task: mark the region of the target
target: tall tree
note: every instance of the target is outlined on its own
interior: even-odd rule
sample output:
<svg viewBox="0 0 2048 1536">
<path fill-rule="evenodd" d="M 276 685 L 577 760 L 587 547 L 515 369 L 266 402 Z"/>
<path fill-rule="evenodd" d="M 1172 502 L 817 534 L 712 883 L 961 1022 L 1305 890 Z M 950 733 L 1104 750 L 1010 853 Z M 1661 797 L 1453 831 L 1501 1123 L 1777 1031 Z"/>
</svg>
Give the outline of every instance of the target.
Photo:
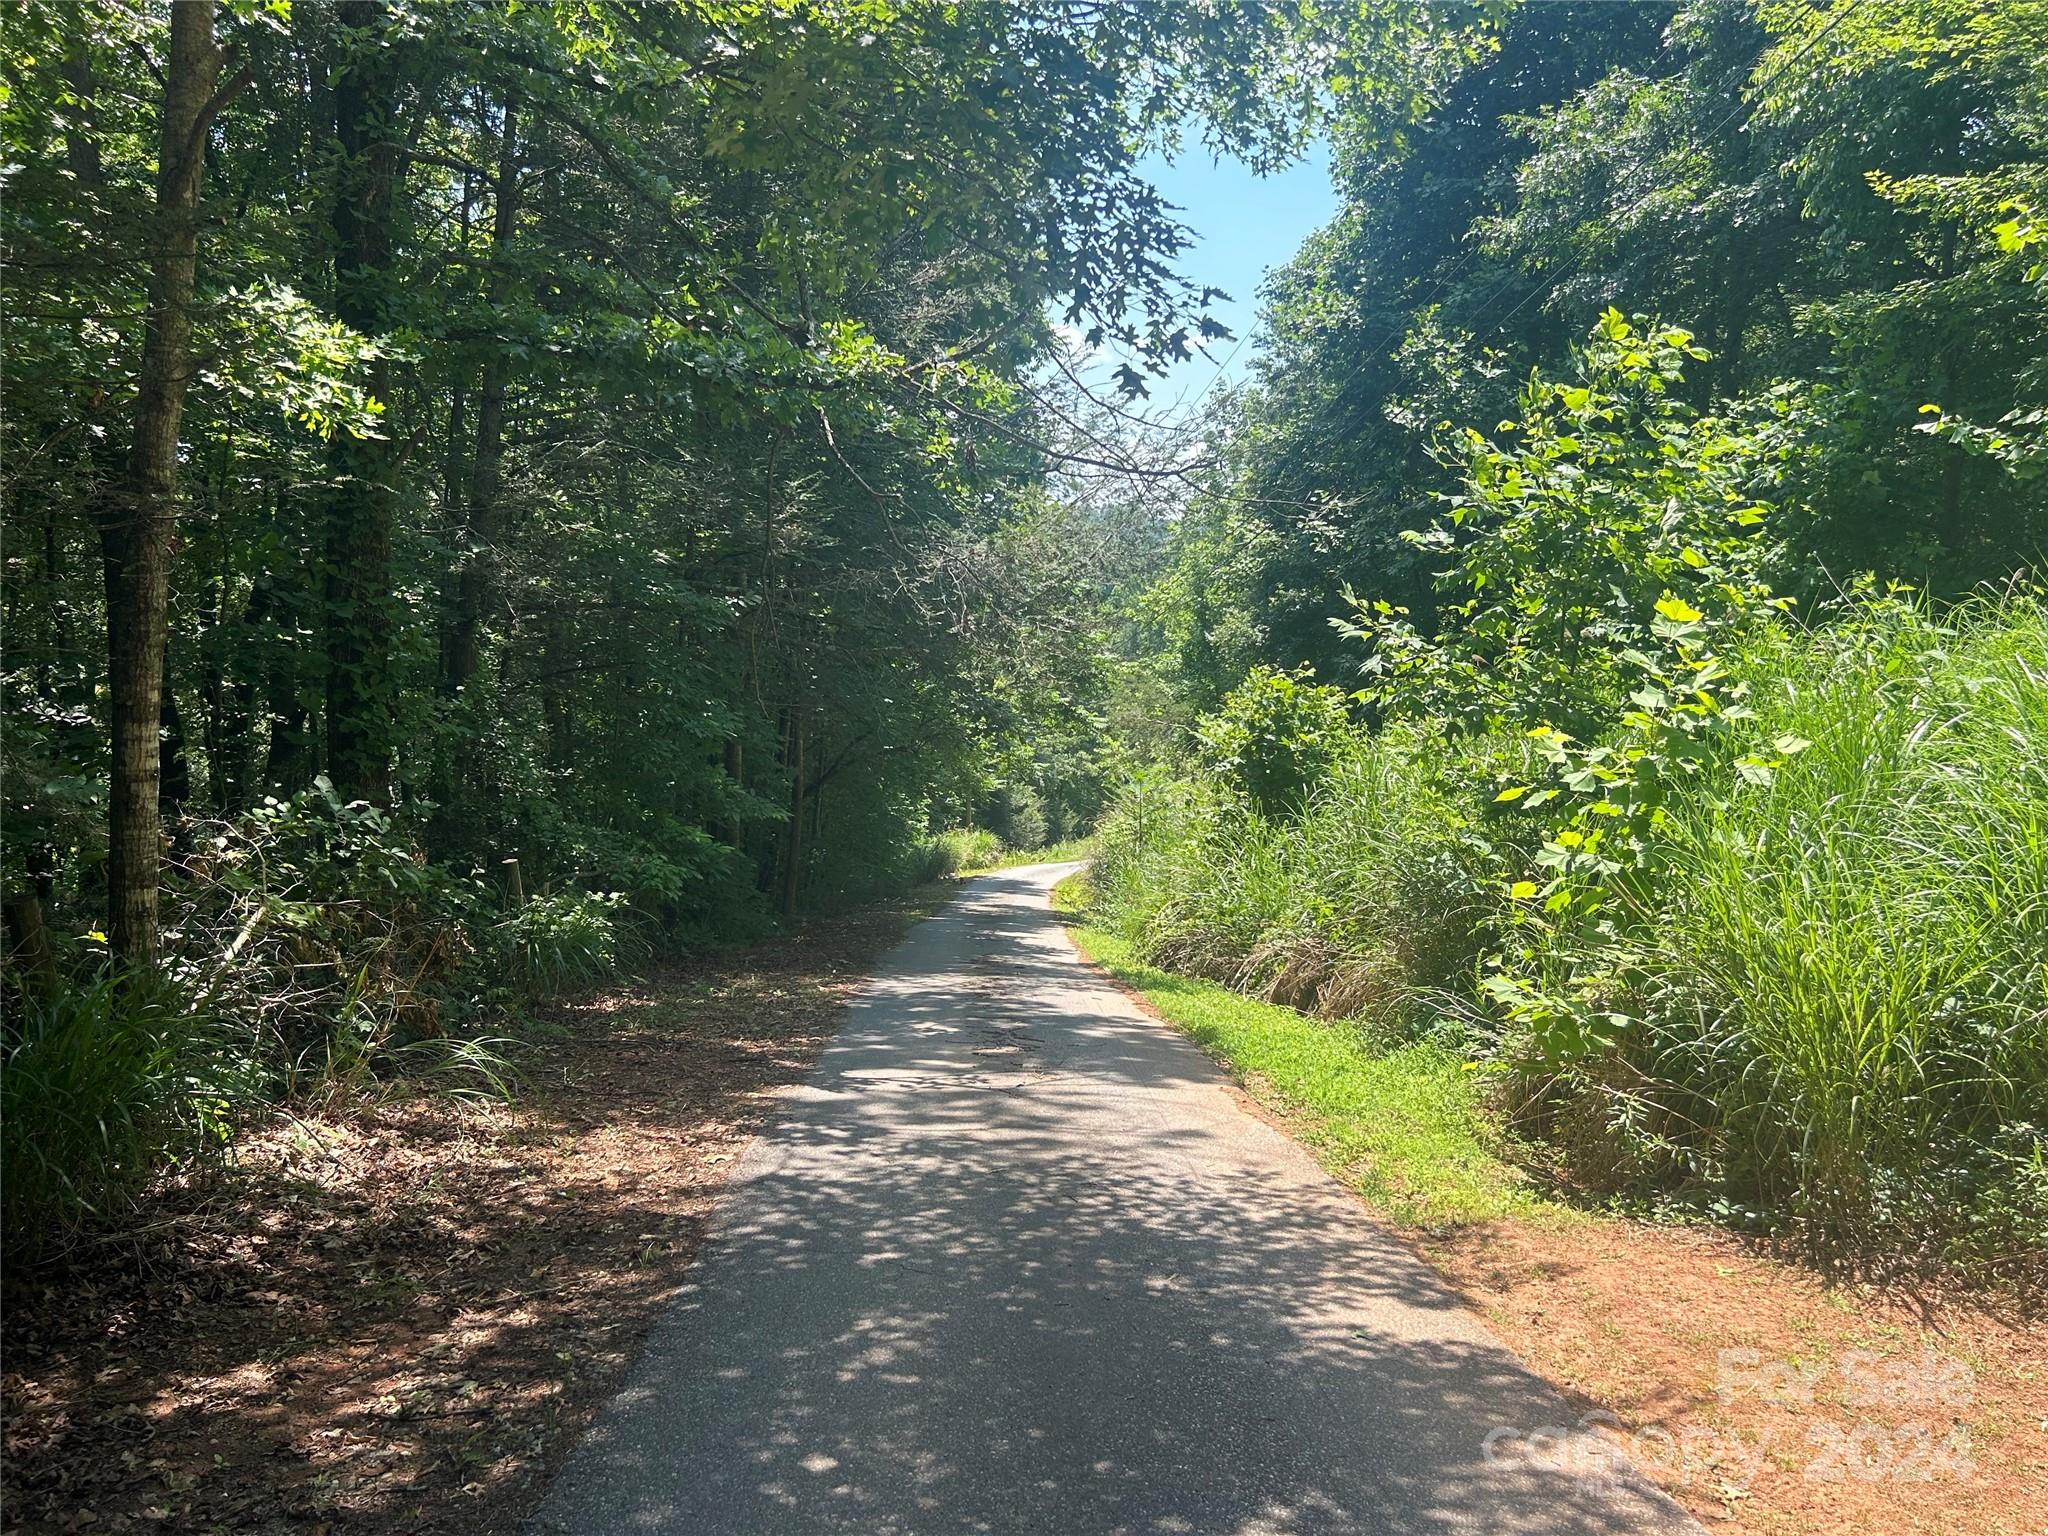
<svg viewBox="0 0 2048 1536">
<path fill-rule="evenodd" d="M 125 951 L 144 952 L 164 765 L 190 775 L 185 811 L 254 825 L 316 782 L 387 808 L 449 870 L 466 873 L 517 851 L 531 883 L 625 890 L 677 926 L 852 895 L 893 878 L 925 830 L 988 797 L 1041 706 L 1000 660 L 1004 536 L 1057 458 L 1031 379 L 1059 315 L 1128 349 L 1143 374 L 1186 354 L 1205 322 L 1203 285 L 1175 269 L 1185 232 L 1141 171 L 1143 153 L 1198 117 L 1216 147 L 1259 154 L 1296 140 L 1323 52 L 1298 32 L 1310 8 L 919 4 L 890 8 L 582 0 L 571 7 L 360 0 L 286 7 L 22 0 L 3 35 L 11 354 L 0 485 L 10 524 L 39 532 L 3 565 L 10 693 L 31 719 L 5 743 L 43 852 L 6 854 L 9 889 L 42 888 L 59 936 L 93 931 L 106 909 L 92 812 L 112 790 L 116 929 Z M 233 108 L 232 134 L 194 132 L 224 104 L 214 28 L 248 54 L 263 85 Z M 100 625 L 112 641 L 117 762 L 108 762 Z M 136 59 L 170 86 L 163 125 L 154 91 L 111 88 Z M 92 520 L 103 507 L 108 582 L 88 582 Z M 219 224 L 197 260 L 201 159 Z M 1355 53 L 1382 34 L 1366 16 L 1331 45 Z M 772 457 L 776 515 L 763 519 L 757 489 Z M 165 516 L 177 492 L 189 501 L 178 546 Z M 147 341 L 135 293 L 155 268 Z M 119 466 L 136 401 L 136 474 Z"/>
<path fill-rule="evenodd" d="M 495 346 L 486 357 L 479 387 L 474 446 L 466 490 L 467 514 L 443 647 L 443 689 L 450 695 L 459 694 L 478 673 L 483 618 L 497 556 L 505 450 L 505 414 L 511 361 L 507 347 Z M 493 210 L 485 299 L 488 310 L 499 313 L 514 295 L 510 261 L 518 214 L 521 169 L 516 91 L 508 91 L 500 108 L 499 159 L 492 192 Z"/>
<path fill-rule="evenodd" d="M 113 952 L 133 966 L 152 966 L 158 955 L 160 824 L 159 795 L 169 583 L 178 510 L 179 454 L 186 396 L 193 374 L 193 304 L 199 249 L 199 205 L 209 132 L 216 114 L 250 82 L 246 69 L 222 85 L 224 54 L 216 38 L 213 0 L 192 0 L 171 9 L 160 131 L 146 326 L 130 449 L 124 478 L 100 506 L 99 525 L 106 593 L 111 737 L 108 852 L 109 932 Z"/>
<path fill-rule="evenodd" d="M 326 740 L 329 776 L 345 795 L 381 802 L 389 798 L 394 707 L 392 543 L 396 496 L 394 447 L 388 434 L 335 433 L 331 457 L 334 484 L 328 501 L 325 557 L 327 618 Z M 363 336 L 383 337 L 391 322 L 396 201 L 404 162 L 397 118 L 399 74 L 392 14 L 385 0 L 344 0 L 338 10 L 342 42 L 333 86 L 334 138 L 340 161 L 333 204 L 335 314 L 345 325 Z M 390 400 L 390 363 L 380 354 L 370 365 L 366 386 L 381 402 Z"/>
</svg>

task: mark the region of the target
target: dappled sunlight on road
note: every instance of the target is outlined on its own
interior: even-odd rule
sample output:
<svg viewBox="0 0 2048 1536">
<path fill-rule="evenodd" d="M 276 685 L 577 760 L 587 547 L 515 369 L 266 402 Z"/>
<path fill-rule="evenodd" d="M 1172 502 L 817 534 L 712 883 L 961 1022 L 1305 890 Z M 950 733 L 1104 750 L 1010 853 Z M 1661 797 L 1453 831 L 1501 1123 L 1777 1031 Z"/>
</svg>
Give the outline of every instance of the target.
<svg viewBox="0 0 2048 1536">
<path fill-rule="evenodd" d="M 1535 1456 L 1526 1432 L 1571 1421 L 1569 1410 L 1486 1334 L 1420 1260 L 1366 1219 L 1354 1201 L 1276 1130 L 1240 1110 L 1213 1064 L 1079 964 L 1042 899 L 1051 875 L 1029 869 L 978 880 L 962 903 L 920 928 L 861 999 L 808 1085 L 789 1094 L 733 1180 L 698 1268 L 631 1379 L 548 1499 L 542 1528 L 555 1531 L 1308 1532 L 1614 1532 L 1684 1528 L 1683 1518 L 1629 1475 L 1587 1476 L 1567 1443 Z M 1488 1455 L 1489 1432 L 1518 1430 L 1515 1455 Z"/>
</svg>

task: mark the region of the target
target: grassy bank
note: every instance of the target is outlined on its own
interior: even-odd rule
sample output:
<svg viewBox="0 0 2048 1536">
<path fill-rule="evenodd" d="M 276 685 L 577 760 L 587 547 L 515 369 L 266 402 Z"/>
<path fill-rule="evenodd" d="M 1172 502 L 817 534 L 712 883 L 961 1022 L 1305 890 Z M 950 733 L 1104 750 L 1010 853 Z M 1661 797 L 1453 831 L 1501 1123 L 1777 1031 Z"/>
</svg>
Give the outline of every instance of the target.
<svg viewBox="0 0 2048 1536">
<path fill-rule="evenodd" d="M 1623 809 L 1565 819 L 1524 809 L 1547 770 L 1527 733 L 1324 723 L 1296 749 L 1302 789 L 1292 804 L 1262 806 L 1231 767 L 1199 763 L 1134 787 L 1103 829 L 1094 924 L 1106 960 L 1180 973 L 1346 1023 L 1351 1036 L 1396 1043 L 1364 1063 L 1479 1061 L 1515 1131 L 1546 1143 L 1587 1191 L 1686 1205 L 1743 1228 L 1788 1232 L 1842 1257 L 1940 1259 L 2000 1276 L 2018 1273 L 2048 1245 L 2048 618 L 2035 602 L 1972 606 L 1942 618 L 1891 606 L 1827 630 L 1788 629 L 1758 638 L 1741 659 L 1743 712 L 1730 710 L 1699 770 L 1668 776 L 1649 811 L 1637 785 L 1634 850 L 1586 851 L 1601 827 L 1622 827 Z M 1329 1041 L 1278 1052 L 1271 1066 L 1323 1101 L 1317 1054 L 1354 1049 Z"/>
</svg>

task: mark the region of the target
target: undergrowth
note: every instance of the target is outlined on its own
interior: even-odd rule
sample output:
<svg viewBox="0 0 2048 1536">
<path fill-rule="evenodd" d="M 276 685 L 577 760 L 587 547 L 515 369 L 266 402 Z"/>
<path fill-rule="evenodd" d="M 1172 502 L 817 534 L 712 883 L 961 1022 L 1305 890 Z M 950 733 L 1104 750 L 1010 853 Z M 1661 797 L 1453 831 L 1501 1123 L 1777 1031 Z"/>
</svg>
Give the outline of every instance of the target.
<svg viewBox="0 0 2048 1536">
<path fill-rule="evenodd" d="M 0 1096 L 4 1096 L 4 1233 L 10 1258 L 29 1263 L 63 1255 L 85 1231 L 118 1222 L 156 1178 L 208 1169 L 247 1120 L 281 1103 L 330 1103 L 399 1085 L 466 1096 L 509 1097 L 514 1090 L 522 1006 L 608 974 L 641 945 L 622 897 L 576 888 L 521 897 L 431 862 L 387 812 L 341 800 L 324 781 L 288 801 L 273 800 L 241 819 L 182 823 L 165 890 L 167 953 L 158 975 L 119 975 L 109 961 L 101 933 L 58 937 L 46 976 L 10 966 Z"/>
<path fill-rule="evenodd" d="M 1770 427 L 1701 413 L 1675 388 L 1698 351 L 1685 331 L 1638 327 L 1610 311 L 1566 383 L 1534 377 L 1500 440 L 1472 431 L 1445 444 L 1464 481 L 1445 518 L 1414 541 L 1443 560 L 1444 613 L 1429 635 L 1387 603 L 1360 603 L 1347 632 L 1365 643 L 1367 688 L 1352 697 L 1303 675 L 1255 671 L 1196 732 L 1200 751 L 1133 775 L 1098 838 L 1099 921 L 1137 959 L 1359 1027 L 1369 1041 L 1445 1045 L 1480 1061 L 1514 1130 L 1546 1139 L 1580 1188 L 1791 1236 L 1831 1263 L 1927 1263 L 2016 1276 L 2048 1254 L 2048 608 L 2023 591 L 1937 610 L 1864 583 L 1806 622 L 1772 588 L 1771 508 L 1754 500 L 1780 466 Z"/>
<path fill-rule="evenodd" d="M 1768 777 L 1723 794 L 1706 782 L 1671 795 L 1658 822 L 1656 863 L 1610 877 L 1610 920 L 1588 931 L 1540 917 L 1545 838 L 1493 790 L 1516 744 L 1496 734 L 1453 740 L 1408 726 L 1355 732 L 1295 816 L 1267 816 L 1219 774 L 1139 775 L 1105 826 L 1095 867 L 1098 925 L 1130 959 L 1339 1021 L 1372 1040 L 1479 1056 L 1506 1120 L 1557 1145 L 1576 1181 L 1590 1191 L 1687 1203 L 1739 1226 L 1797 1234 L 1835 1258 L 1920 1257 L 1999 1271 L 2048 1246 L 2048 760 L 2048 619 L 2037 604 L 2008 600 L 1934 618 L 1897 606 L 1833 630 L 1795 634 L 1755 658 L 1743 739 L 1810 742 Z M 1601 1023 L 1568 1048 L 1502 1004 L 1488 983 L 1515 962 L 1530 989 L 1564 997 Z"/>
</svg>

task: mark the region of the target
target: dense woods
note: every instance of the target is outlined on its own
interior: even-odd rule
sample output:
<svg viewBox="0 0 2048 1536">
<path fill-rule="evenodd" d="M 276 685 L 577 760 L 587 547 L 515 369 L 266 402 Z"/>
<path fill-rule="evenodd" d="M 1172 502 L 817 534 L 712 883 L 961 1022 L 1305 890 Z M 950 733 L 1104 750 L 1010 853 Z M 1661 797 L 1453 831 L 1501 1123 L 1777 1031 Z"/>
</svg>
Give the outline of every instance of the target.
<svg viewBox="0 0 2048 1536">
<path fill-rule="evenodd" d="M 465 871 L 520 857 L 529 887 L 597 877 L 695 922 L 757 883 L 784 905 L 842 889 L 913 837 L 934 794 L 971 808 L 985 772 L 987 690 L 966 686 L 1004 593 L 1002 529 L 1046 454 L 1013 379 L 1046 338 L 1045 304 L 1069 293 L 1074 318 L 1162 356 L 1199 321 L 1198 298 L 1163 267 L 1178 237 L 1103 115 L 1147 85 L 1140 121 L 1191 111 L 1236 33 L 1106 10 L 1027 46 L 1047 18 L 990 9 L 869 31 L 862 17 L 637 6 L 572 15 L 507 7 L 360 3 L 224 15 L 204 6 L 33 9 L 12 27 L 12 272 L 10 660 L 24 705 L 14 849 L 43 900 L 103 911 L 117 956 L 153 959 L 156 813 L 233 818 L 327 778 L 340 800 L 401 811 L 436 863 Z"/>
<path fill-rule="evenodd" d="M 1690 362 L 1683 394 L 1757 436 L 1770 468 L 1779 589 L 1809 604 L 1869 571 L 1947 598 L 2030 566 L 2044 538 L 2037 472 L 2046 395 L 2040 212 L 2048 102 L 2039 65 L 2044 20 L 2038 4 L 1873 0 L 1862 5 L 1529 5 L 1512 13 L 1489 50 L 1455 75 L 1395 148 L 1334 125 L 1343 210 L 1271 284 L 1261 378 L 1235 429 L 1228 490 L 1203 502 L 1182 574 L 1182 663 L 1218 697 L 1255 661 L 1310 660 L 1340 672 L 1358 660 L 1330 623 L 1349 588 L 1431 615 L 1438 599 L 1432 554 L 1401 536 L 1426 528 L 1447 489 L 1438 431 L 1511 421 L 1532 364 L 1560 370 L 1606 308 L 1687 329 L 1704 356 Z"/>
<path fill-rule="evenodd" d="M 2038 0 L 1719 0 L 1394 6 L 585 4 L 78 2 L 19 6 L 6 19 L 6 1193 L 10 1242 L 52 1250 L 279 1096 L 402 1074 L 498 1092 L 519 1003 L 641 955 L 733 938 L 929 878 L 970 828 L 1024 849 L 1103 827 L 1097 899 L 1148 954 L 1387 1036 L 1442 1038 L 1484 1067 L 1506 1117 L 1601 1191 L 1653 1192 L 1822 1239 L 2007 1256 L 2048 1236 L 2048 659 L 2038 596 L 2048 415 L 2048 8 Z M 1321 132 L 1335 145 L 1340 211 L 1269 284 L 1253 384 L 1161 425 L 1143 393 L 1201 347 L 1233 344 L 1141 157 L 1176 140 L 1271 166 Z"/>
<path fill-rule="evenodd" d="M 625 945 L 677 947 L 911 882 L 946 856 L 932 834 L 981 818 L 1028 842 L 1077 829 L 1099 793 L 1090 755 L 1036 762 L 1039 737 L 1079 742 L 1092 662 L 1073 585 L 1049 570 L 1063 515 L 1041 490 L 1064 418 L 1030 392 L 1057 320 L 1124 347 L 1140 370 L 1163 369 L 1208 327 L 1201 288 L 1171 266 L 1183 234 L 1133 166 L 1143 145 L 1190 119 L 1243 153 L 1279 151 L 1303 129 L 1299 18 L 1071 4 L 947 8 L 333 3 L 128 5 L 19 7 L 7 32 L 7 862 L 10 1016 L 36 1015 L 9 1071 L 9 1224 L 28 1233 L 149 1172 L 152 1146 L 231 1120 L 229 1104 L 301 1078 L 482 1058 L 462 1044 L 515 994 L 601 968 Z M 112 1036 L 130 1043 L 132 1081 L 102 1063 Z M 172 1059 L 202 1088 L 164 1084 Z"/>
<path fill-rule="evenodd" d="M 2048 843 L 2048 644 L 2040 606 L 2048 319 L 2040 208 L 2048 205 L 2048 8 L 2032 3 L 1695 4 L 1521 6 L 1443 78 L 1418 117 L 1393 136 L 1340 110 L 1333 128 L 1343 209 L 1271 283 L 1257 383 L 1226 410 L 1220 464 L 1182 517 L 1126 639 L 1180 713 L 1183 749 L 1124 790 L 1102 833 L 1097 898 L 1140 955 L 1349 1023 L 1377 1042 L 1439 1041 L 1483 1071 L 1490 1105 L 1574 1188 L 1693 1209 L 1833 1252 L 2023 1263 L 2048 1241 Z"/>
</svg>

